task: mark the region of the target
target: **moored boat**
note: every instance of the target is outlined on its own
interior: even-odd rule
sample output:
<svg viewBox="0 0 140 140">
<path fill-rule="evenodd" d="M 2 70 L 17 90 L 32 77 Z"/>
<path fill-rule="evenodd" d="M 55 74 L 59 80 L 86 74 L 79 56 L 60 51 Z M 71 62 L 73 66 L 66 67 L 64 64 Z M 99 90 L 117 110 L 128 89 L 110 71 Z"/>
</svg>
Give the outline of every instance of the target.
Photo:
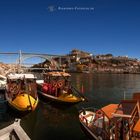
<svg viewBox="0 0 140 140">
<path fill-rule="evenodd" d="M 0 139 L 3 140 L 31 140 L 24 130 L 21 126 L 20 123 L 20 119 L 15 119 L 14 123 L 0 130 Z"/>
<path fill-rule="evenodd" d="M 36 84 L 36 79 L 34 75 L 32 74 L 11 74 L 7 76 L 7 82 L 6 91 L 5 96 L 6 94 L 6 99 L 11 107 L 19 111 L 24 112 L 33 111 L 36 107 L 38 103 L 37 89 Z"/>
<path fill-rule="evenodd" d="M 91 72 L 87 70 L 83 71 L 82 72 L 82 73 L 86 73 L 89 74 Z"/>
<path fill-rule="evenodd" d="M 85 133 L 89 135 L 91 139 L 102 140 L 119 140 L 119 139 L 123 140 L 136 139 L 136 140 L 140 139 L 140 97 L 140 93 L 136 93 L 135 95 L 134 93 L 133 99 L 129 100 L 123 100 L 119 103 L 121 104 L 110 104 L 98 110 L 86 108 L 80 111 L 79 116 L 79 120 L 82 128 Z"/>
<path fill-rule="evenodd" d="M 40 81 L 36 82 L 38 83 L 38 93 L 43 96 L 43 97 L 52 101 L 54 101 L 62 103 L 66 103 L 71 104 L 80 102 L 85 100 L 84 97 L 81 96 L 76 89 L 72 87 L 70 83 L 69 78 L 71 75 L 69 73 L 56 71 L 54 71 L 50 72 L 44 73 L 44 79 L 43 77 L 44 81 L 41 83 Z"/>
</svg>

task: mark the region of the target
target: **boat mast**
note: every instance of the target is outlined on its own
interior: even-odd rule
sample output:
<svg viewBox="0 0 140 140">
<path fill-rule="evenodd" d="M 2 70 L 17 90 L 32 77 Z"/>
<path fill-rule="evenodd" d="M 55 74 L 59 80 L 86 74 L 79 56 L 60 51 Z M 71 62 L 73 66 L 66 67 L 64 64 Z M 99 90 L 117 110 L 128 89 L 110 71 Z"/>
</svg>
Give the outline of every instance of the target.
<svg viewBox="0 0 140 140">
<path fill-rule="evenodd" d="M 124 101 L 126 99 L 125 90 L 124 92 Z"/>
<path fill-rule="evenodd" d="M 19 52 L 19 73 L 21 71 L 21 67 L 22 57 L 21 49 Z"/>
</svg>

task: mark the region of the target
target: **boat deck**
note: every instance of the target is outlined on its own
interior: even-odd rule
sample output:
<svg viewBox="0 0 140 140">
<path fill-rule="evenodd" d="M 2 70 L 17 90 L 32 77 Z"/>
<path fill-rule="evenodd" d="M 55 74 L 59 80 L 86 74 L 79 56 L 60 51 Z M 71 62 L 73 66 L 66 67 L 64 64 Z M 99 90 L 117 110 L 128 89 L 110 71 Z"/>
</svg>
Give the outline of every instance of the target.
<svg viewBox="0 0 140 140">
<path fill-rule="evenodd" d="M 30 140 L 30 139 L 23 129 L 20 125 L 20 119 L 16 119 L 18 120 L 15 120 L 15 122 L 7 127 L 0 130 L 0 140 Z"/>
<path fill-rule="evenodd" d="M 105 131 L 106 130 L 104 130 L 100 127 L 95 126 L 93 123 L 94 122 L 89 123 L 88 126 L 87 125 L 86 123 L 84 123 L 87 128 L 88 127 L 88 128 L 92 133 L 93 135 L 94 133 L 94 137 L 101 137 L 105 139 L 103 140 L 108 140 L 109 137 Z"/>
</svg>

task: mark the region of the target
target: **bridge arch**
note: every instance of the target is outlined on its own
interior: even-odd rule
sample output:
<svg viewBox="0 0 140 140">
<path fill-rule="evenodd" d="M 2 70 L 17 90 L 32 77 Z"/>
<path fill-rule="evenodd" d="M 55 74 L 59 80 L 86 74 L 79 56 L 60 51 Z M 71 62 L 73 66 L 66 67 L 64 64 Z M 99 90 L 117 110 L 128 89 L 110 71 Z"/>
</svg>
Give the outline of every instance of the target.
<svg viewBox="0 0 140 140">
<path fill-rule="evenodd" d="M 18 62 L 22 65 L 23 64 L 25 60 L 36 57 L 37 58 L 38 57 L 39 58 L 43 58 L 44 60 L 48 60 L 51 64 L 57 66 L 55 67 L 59 67 L 59 65 L 54 59 L 55 57 L 50 55 L 46 55 L 36 54 L 21 54 L 21 55 L 18 60 Z"/>
</svg>

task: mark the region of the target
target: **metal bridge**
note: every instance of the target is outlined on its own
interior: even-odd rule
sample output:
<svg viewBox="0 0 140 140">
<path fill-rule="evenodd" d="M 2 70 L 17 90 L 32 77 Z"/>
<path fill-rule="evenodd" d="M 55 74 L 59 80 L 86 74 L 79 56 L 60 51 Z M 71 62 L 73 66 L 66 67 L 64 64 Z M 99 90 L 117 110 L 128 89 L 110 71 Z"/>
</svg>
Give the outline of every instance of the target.
<svg viewBox="0 0 140 140">
<path fill-rule="evenodd" d="M 61 66 L 61 58 L 64 56 L 60 55 L 47 54 L 35 53 L 25 53 L 20 51 L 18 52 L 0 52 L 0 55 L 17 55 L 17 60 L 14 62 L 21 65 L 23 65 L 25 61 L 26 60 L 30 58 L 36 57 L 43 58 L 45 61 L 46 59 L 51 62 L 51 64 L 55 65 L 55 66 L 59 67 L 60 64 Z M 53 59 L 58 58 L 59 58 L 59 62 L 58 63 Z"/>
</svg>

